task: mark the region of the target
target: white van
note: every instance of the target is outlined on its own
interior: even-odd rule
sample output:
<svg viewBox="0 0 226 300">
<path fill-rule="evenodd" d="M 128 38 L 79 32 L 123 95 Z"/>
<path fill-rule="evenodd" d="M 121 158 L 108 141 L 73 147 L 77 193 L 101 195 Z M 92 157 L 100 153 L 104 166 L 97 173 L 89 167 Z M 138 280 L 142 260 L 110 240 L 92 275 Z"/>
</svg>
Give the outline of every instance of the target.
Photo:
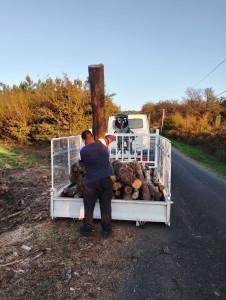
<svg viewBox="0 0 226 300">
<path fill-rule="evenodd" d="M 149 126 L 148 122 L 147 115 L 143 114 L 129 114 L 128 116 L 129 128 L 133 134 L 148 134 L 150 133 Z M 115 128 L 114 130 L 116 119 L 116 117 L 114 116 L 110 116 L 108 122 L 108 134 L 114 134 L 115 132 Z"/>
<path fill-rule="evenodd" d="M 131 159 L 144 160 L 142 161 L 154 160 L 154 143 L 150 136 L 149 126 L 147 116 L 143 114 L 133 114 L 129 115 L 121 114 L 117 114 L 119 115 L 109 117 L 108 126 L 108 134 L 112 134 L 116 136 L 116 141 L 111 143 L 109 146 L 110 153 L 112 157 L 125 161 Z M 125 123 L 127 126 L 124 131 L 124 128 L 117 127 L 117 120 L 121 124 Z"/>
</svg>

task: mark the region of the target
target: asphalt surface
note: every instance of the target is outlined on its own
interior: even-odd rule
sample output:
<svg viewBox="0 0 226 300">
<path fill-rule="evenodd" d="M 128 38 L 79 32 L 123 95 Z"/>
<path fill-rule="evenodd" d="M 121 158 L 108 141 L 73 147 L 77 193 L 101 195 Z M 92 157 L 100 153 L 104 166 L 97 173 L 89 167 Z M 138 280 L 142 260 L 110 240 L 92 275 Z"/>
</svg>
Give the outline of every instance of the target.
<svg viewBox="0 0 226 300">
<path fill-rule="evenodd" d="M 170 299 L 192 299 L 196 300 L 203 299 L 226 299 L 226 180 L 222 179 L 212 172 L 191 160 L 176 150 L 172 151 L 172 200 L 174 203 L 171 207 L 171 226 L 167 228 L 164 224 L 156 223 L 151 223 L 145 224 L 144 229 L 137 227 L 137 235 L 133 247 L 133 251 L 132 270 L 127 279 L 122 289 L 114 298 L 119 300 L 134 299 L 161 299 L 165 300 Z M 169 254 L 163 253 L 163 246 L 167 246 L 169 250 Z"/>
</svg>

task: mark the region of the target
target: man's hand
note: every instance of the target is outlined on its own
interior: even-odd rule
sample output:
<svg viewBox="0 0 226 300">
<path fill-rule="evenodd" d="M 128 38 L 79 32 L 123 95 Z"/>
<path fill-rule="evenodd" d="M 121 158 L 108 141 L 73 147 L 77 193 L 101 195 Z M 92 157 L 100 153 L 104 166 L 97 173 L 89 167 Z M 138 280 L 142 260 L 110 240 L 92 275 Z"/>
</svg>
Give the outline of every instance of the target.
<svg viewBox="0 0 226 300">
<path fill-rule="evenodd" d="M 108 138 L 109 142 L 109 144 L 117 139 L 116 138 L 114 135 L 107 135 L 106 138 Z"/>
</svg>

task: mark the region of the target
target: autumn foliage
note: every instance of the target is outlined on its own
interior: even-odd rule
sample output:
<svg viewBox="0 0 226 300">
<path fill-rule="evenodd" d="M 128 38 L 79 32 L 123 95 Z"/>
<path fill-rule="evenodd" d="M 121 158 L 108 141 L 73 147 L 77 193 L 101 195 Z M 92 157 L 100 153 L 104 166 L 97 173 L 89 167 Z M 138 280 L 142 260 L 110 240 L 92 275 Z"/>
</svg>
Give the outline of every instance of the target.
<svg viewBox="0 0 226 300">
<path fill-rule="evenodd" d="M 54 79 L 48 78 L 44 81 L 39 81 L 34 84 L 28 75 L 25 81 L 18 86 L 9 87 L 2 83 L 0 85 L 0 137 L 6 140 L 13 140 L 21 144 L 35 143 L 43 141 L 49 141 L 51 138 L 64 136 L 81 134 L 82 131 L 87 129 L 92 128 L 92 117 L 91 100 L 89 83 L 78 80 L 70 81 L 66 74 L 64 77 Z M 107 117 L 115 114 L 119 112 L 119 108 L 113 103 L 112 99 L 113 95 L 106 95 L 106 107 Z"/>
<path fill-rule="evenodd" d="M 182 141 L 191 145 L 203 147 L 209 152 L 226 161 L 226 99 L 222 97 L 223 98 L 218 99 L 211 88 L 208 88 L 204 90 L 200 90 L 188 89 L 186 92 L 186 96 L 180 104 L 178 101 L 162 101 L 155 103 L 147 102 L 142 108 L 142 113 L 145 113 L 150 116 L 151 126 L 161 128 L 163 115 L 163 109 L 164 111 L 163 134 L 171 138 Z"/>
</svg>

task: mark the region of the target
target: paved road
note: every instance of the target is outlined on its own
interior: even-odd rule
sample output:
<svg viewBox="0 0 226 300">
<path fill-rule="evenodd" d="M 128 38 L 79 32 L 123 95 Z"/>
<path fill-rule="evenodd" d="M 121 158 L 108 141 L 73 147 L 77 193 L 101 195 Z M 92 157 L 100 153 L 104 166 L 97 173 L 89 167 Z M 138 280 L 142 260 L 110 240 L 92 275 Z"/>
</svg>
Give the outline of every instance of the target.
<svg viewBox="0 0 226 300">
<path fill-rule="evenodd" d="M 173 150 L 172 157 L 172 199 L 175 203 L 172 205 L 171 222 L 170 228 L 158 223 L 150 223 L 146 225 L 144 229 L 138 228 L 137 238 L 134 244 L 134 257 L 138 256 L 133 263 L 133 270 L 128 276 L 126 283 L 117 298 L 121 300 L 146 299 L 161 299 L 165 300 L 170 299 L 192 299 L 196 300 L 203 299 L 226 299 L 226 181 L 218 177 L 213 173 L 189 159 L 175 150 Z M 170 253 L 165 255 L 162 250 L 163 245 L 167 245 Z"/>
</svg>

